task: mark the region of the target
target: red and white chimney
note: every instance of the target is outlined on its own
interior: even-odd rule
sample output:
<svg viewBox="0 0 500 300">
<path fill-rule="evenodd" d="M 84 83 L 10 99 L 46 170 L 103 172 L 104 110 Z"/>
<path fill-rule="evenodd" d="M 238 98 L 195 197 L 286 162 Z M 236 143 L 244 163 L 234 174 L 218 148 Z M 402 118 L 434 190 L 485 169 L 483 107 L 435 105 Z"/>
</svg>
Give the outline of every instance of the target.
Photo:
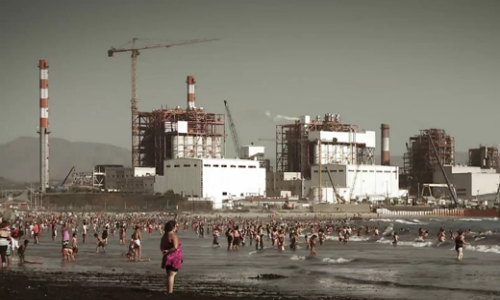
<svg viewBox="0 0 500 300">
<path fill-rule="evenodd" d="M 39 132 L 40 136 L 40 185 L 42 194 L 46 189 L 50 187 L 49 170 L 49 110 L 48 103 L 49 99 L 48 92 L 48 68 L 49 68 L 47 60 L 39 60 L 40 78 L 40 128 Z"/>
<path fill-rule="evenodd" d="M 390 164 L 390 159 L 389 140 L 389 130 L 390 128 L 388 124 L 381 124 L 381 165 L 389 166 Z"/>
<path fill-rule="evenodd" d="M 195 80 L 193 76 L 188 76 L 187 79 L 188 99 L 187 97 L 188 107 L 187 105 L 188 110 L 192 110 L 196 109 L 195 102 Z"/>
</svg>

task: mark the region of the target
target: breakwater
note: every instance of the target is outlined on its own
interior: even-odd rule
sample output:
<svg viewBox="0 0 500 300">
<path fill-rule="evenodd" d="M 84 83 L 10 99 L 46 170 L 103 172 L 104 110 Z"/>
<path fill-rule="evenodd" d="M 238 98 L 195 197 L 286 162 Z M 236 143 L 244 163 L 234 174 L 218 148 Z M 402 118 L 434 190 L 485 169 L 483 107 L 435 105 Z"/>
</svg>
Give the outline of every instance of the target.
<svg viewBox="0 0 500 300">
<path fill-rule="evenodd" d="M 63 193 L 59 194 L 48 194 L 44 195 L 41 205 L 46 211 L 71 212 L 94 212 L 98 211 L 109 212 L 134 212 L 157 211 L 211 211 L 212 203 L 207 201 L 195 201 L 197 202 L 183 200 L 177 195 L 145 195 L 114 193 Z"/>
</svg>

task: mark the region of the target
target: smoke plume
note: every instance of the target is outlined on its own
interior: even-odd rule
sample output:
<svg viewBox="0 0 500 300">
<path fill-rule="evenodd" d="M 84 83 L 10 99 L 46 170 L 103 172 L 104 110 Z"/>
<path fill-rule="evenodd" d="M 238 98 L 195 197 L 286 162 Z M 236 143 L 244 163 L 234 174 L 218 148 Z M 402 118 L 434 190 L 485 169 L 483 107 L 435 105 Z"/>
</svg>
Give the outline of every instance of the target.
<svg viewBox="0 0 500 300">
<path fill-rule="evenodd" d="M 270 111 L 266 111 L 265 114 L 265 115 L 271 119 L 276 123 L 283 120 L 288 121 L 294 121 L 299 120 L 299 118 L 282 115 L 279 114 L 273 117 Z"/>
</svg>

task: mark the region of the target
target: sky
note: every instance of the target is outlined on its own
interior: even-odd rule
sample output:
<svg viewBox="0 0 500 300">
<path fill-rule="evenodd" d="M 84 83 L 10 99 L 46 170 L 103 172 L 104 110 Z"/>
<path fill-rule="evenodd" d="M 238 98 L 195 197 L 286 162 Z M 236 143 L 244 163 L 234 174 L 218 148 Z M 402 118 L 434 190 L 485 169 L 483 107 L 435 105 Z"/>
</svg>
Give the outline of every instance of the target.
<svg viewBox="0 0 500 300">
<path fill-rule="evenodd" d="M 275 122 L 265 114 L 290 116 L 340 114 L 343 122 L 358 125 L 360 129 L 376 131 L 378 139 L 381 122 L 391 125 L 391 154 L 402 154 L 409 137 L 426 128 L 442 128 L 455 138 L 457 152 L 480 145 L 500 145 L 497 128 L 500 105 L 500 1 L 398 0 L 300 1 L 286 0 L 252 1 L 248 0 L 180 1 L 87 0 L 83 1 L 19 1 L 0 1 L 0 104 L 0 145 L 22 136 L 35 136 L 39 122 L 39 59 L 49 59 L 50 136 L 75 141 L 107 143 L 130 149 L 131 138 L 130 127 L 131 70 L 130 53 L 120 53 L 111 58 L 106 55 L 109 48 L 122 46 L 133 38 L 139 38 L 139 46 L 170 43 L 201 38 L 220 38 L 214 42 L 142 51 L 138 59 L 138 94 L 140 111 L 148 111 L 165 106 L 186 106 L 186 75 L 196 76 L 196 104 L 213 113 L 225 113 L 223 100 L 228 100 L 242 144 L 256 143 L 266 146 L 268 156 L 274 156 L 274 142 L 257 140 L 275 138 Z M 228 142 L 228 152 L 233 154 L 232 143 Z"/>
</svg>

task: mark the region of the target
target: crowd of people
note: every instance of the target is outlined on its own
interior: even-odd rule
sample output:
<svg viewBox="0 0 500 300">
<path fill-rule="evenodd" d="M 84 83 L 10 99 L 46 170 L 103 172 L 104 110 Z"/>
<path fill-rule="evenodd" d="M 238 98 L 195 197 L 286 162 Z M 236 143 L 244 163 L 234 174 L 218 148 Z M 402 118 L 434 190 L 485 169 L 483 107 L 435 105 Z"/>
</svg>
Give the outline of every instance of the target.
<svg viewBox="0 0 500 300">
<path fill-rule="evenodd" d="M 318 247 L 326 243 L 327 236 L 338 238 L 339 243 L 347 245 L 351 237 L 371 236 L 377 239 L 382 233 L 377 226 L 364 226 L 362 221 L 352 221 L 348 219 L 315 218 L 277 218 L 273 215 L 263 219 L 255 218 L 204 217 L 184 216 L 179 217 L 161 213 L 155 214 L 62 214 L 39 214 L 33 215 L 25 214 L 17 216 L 13 222 L 3 220 L 0 224 L 0 252 L 2 268 L 12 264 L 11 256 L 15 253 L 19 258 L 19 264 L 35 263 L 24 258 L 31 239 L 36 246 L 41 243 L 40 236 L 42 232 L 50 232 L 54 242 L 61 233 L 61 255 L 64 262 L 75 261 L 78 254 L 79 238 L 83 244 L 88 243 L 88 233 L 93 232 L 96 253 L 106 252 L 109 236 L 118 236 L 119 245 L 127 246 L 126 258 L 134 262 L 151 261 L 142 257 L 142 235 L 158 232 L 162 236 L 159 248 L 163 256 L 161 267 L 167 272 L 167 292 L 172 293 L 176 275 L 183 263 L 182 243 L 176 234 L 178 230 L 191 231 L 201 238 L 207 235 L 212 237 L 212 247 L 221 247 L 220 237 L 224 232 L 228 251 L 237 251 L 248 244 L 257 251 L 264 249 L 266 243 L 280 251 L 301 249 L 299 244 L 303 243 L 311 256 L 317 255 Z M 452 230 L 450 238 L 454 239 L 458 260 L 463 259 L 463 249 L 466 244 L 463 230 L 454 235 Z M 429 236 L 429 230 L 418 229 L 418 238 L 423 240 Z M 437 240 L 442 242 L 446 238 L 444 228 L 437 233 Z M 394 231 L 392 237 L 395 247 L 399 242 L 398 231 Z"/>
</svg>

